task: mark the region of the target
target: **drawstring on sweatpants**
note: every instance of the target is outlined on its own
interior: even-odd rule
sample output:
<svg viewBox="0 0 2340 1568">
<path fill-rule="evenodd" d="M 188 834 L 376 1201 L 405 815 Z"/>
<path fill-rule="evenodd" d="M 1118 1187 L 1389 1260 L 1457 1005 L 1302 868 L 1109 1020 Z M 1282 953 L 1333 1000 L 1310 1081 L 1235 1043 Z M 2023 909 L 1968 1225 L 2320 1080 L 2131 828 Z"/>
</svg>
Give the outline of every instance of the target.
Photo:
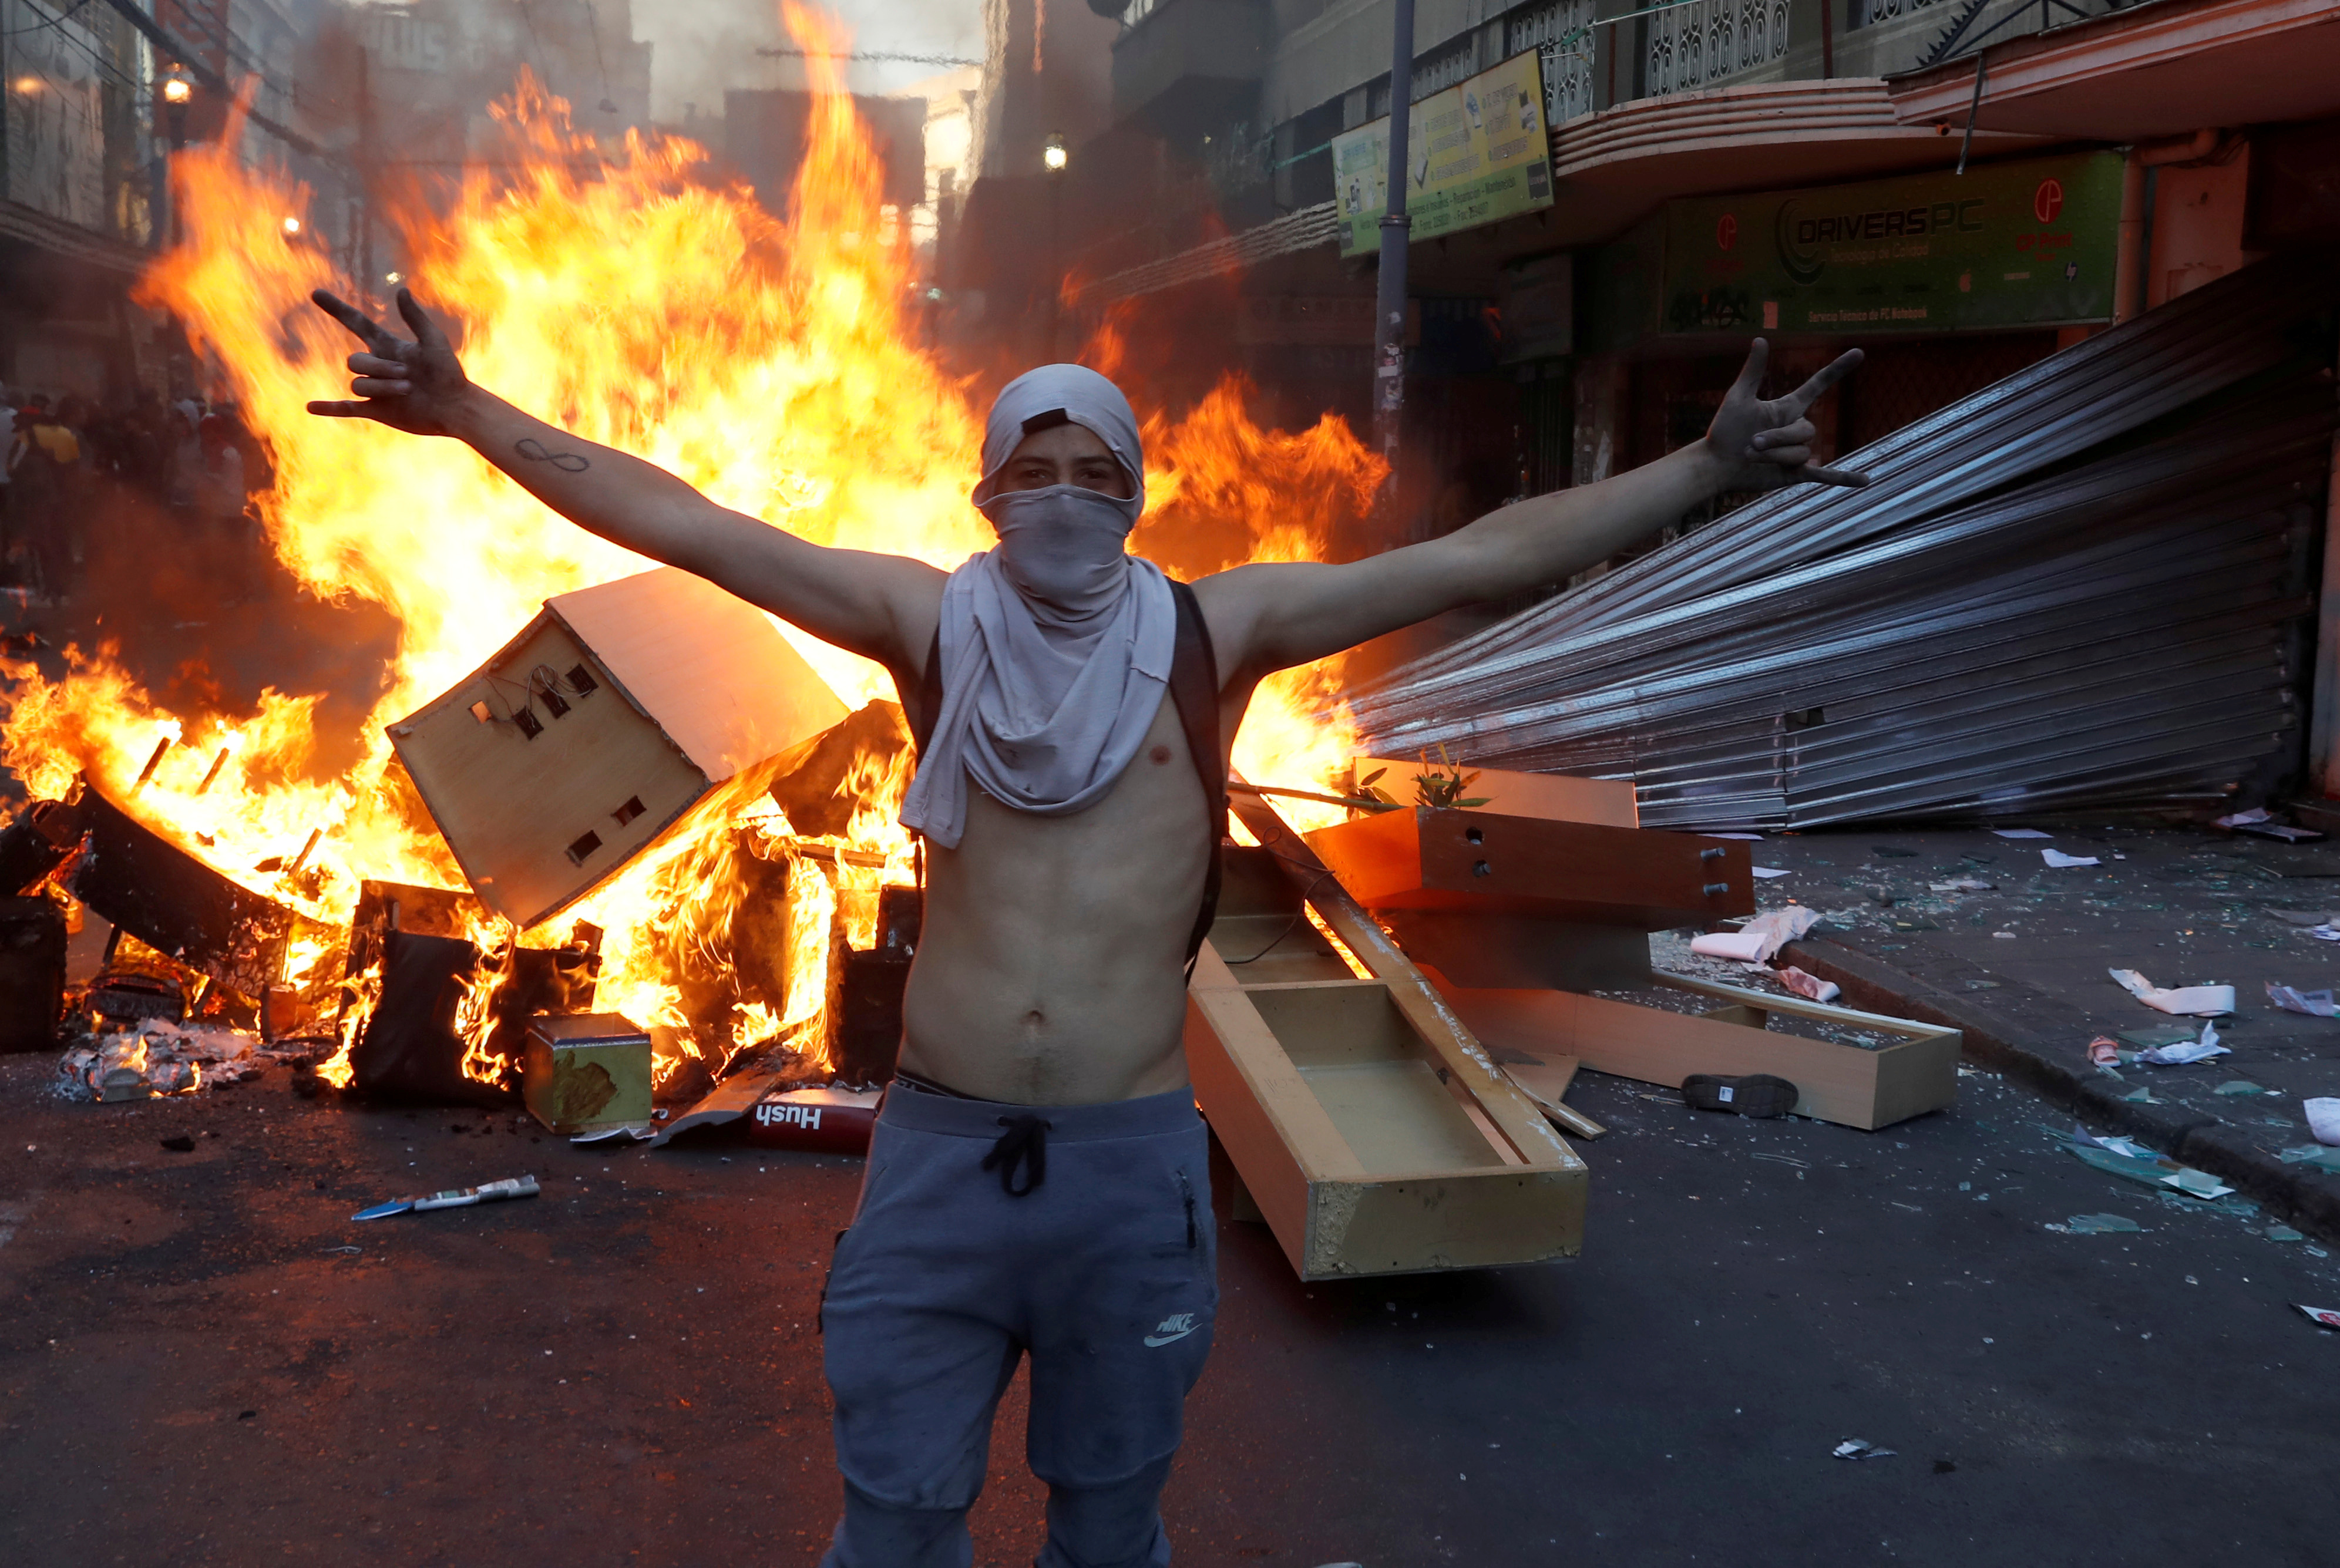
<svg viewBox="0 0 2340 1568">
<path fill-rule="evenodd" d="M 1044 1184 L 1046 1174 L 1046 1133 L 1053 1126 L 1051 1122 L 1028 1113 L 997 1117 L 997 1124 L 1007 1129 L 999 1136 L 981 1163 L 982 1170 L 998 1170 L 1003 1189 L 1009 1196 L 1026 1196 Z M 1021 1186 L 1016 1185 L 1016 1173 L 1019 1163 L 1026 1167 L 1026 1178 Z"/>
</svg>

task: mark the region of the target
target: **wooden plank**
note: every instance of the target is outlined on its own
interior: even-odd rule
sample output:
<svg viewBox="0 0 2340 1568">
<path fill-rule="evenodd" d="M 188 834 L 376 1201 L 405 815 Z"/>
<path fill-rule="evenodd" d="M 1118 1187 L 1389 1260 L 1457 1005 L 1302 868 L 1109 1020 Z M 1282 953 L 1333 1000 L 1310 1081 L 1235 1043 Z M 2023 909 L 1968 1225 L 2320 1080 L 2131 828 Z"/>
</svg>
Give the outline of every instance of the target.
<svg viewBox="0 0 2340 1568">
<path fill-rule="evenodd" d="M 1468 798 L 1485 799 L 1484 810 L 1498 814 L 1597 824 L 1630 829 L 1639 827 L 1636 791 L 1631 780 L 1606 780 L 1552 774 L 1480 768 L 1465 764 L 1463 771 L 1478 775 L 1465 793 Z M 1433 762 L 1426 769 L 1422 761 L 1359 758 L 1351 761 L 1351 794 L 1363 793 L 1356 780 L 1380 769 L 1384 771 L 1377 785 L 1404 805 L 1415 803 L 1414 778 L 1424 771 L 1451 772 L 1444 765 Z"/>
<path fill-rule="evenodd" d="M 1591 1140 L 1604 1136 L 1607 1128 L 1585 1114 L 1563 1103 L 1563 1097 L 1579 1068 L 1579 1059 L 1571 1056 L 1532 1057 L 1513 1048 L 1497 1058 L 1503 1074 L 1524 1092 L 1563 1130 Z"/>
<path fill-rule="evenodd" d="M 1676 1088 L 1694 1072 L 1734 1076 L 1770 1072 L 1798 1085 L 1796 1113 L 1870 1130 L 1953 1102 L 1960 1038 L 1957 1031 L 1844 1009 L 1842 1021 L 1903 1038 L 1876 1050 L 1760 1029 L 1721 1018 L 1689 1016 L 1572 993 L 1549 990 L 1486 990 L 1455 987 L 1446 992 L 1455 1008 L 1495 1049 L 1573 1053 L 1586 1067 Z"/>
<path fill-rule="evenodd" d="M 1651 931 L 1696 925 L 1755 911 L 1750 851 L 1743 841 L 1473 811 L 1418 809 L 1368 816 L 1311 832 L 1306 840 L 1360 904 L 1376 910 L 1452 910 L 1478 914 L 1529 915 Z M 1248 809 L 1238 796 L 1238 815 Z"/>
<path fill-rule="evenodd" d="M 1307 901 L 1364 966 L 1389 987 L 1391 997 L 1421 1037 L 1486 1113 L 1515 1151 L 1532 1167 L 1581 1165 L 1530 1099 L 1500 1076 L 1461 1017 L 1334 876 L 1308 879 Z M 1264 798 L 1237 794 L 1232 797 L 1232 809 L 1263 845 L 1291 866 L 1305 868 L 1324 866 L 1305 839 L 1291 829 Z"/>
</svg>

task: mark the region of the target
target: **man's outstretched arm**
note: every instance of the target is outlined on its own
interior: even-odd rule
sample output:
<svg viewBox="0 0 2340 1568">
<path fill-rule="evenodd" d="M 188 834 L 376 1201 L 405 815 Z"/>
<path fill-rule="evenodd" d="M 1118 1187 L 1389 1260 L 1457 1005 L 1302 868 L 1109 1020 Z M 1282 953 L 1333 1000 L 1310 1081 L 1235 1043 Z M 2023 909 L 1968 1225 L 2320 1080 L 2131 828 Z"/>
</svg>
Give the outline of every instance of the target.
<svg viewBox="0 0 2340 1568">
<path fill-rule="evenodd" d="M 1819 397 L 1860 362 L 1859 351 L 1847 352 L 1786 397 L 1767 401 L 1756 396 L 1768 362 L 1768 345 L 1760 338 L 1704 439 L 1655 461 L 1597 484 L 1557 491 L 1504 506 L 1449 535 L 1350 563 L 1263 563 L 1237 568 L 1208 580 L 1199 590 L 1226 669 L 1254 677 L 1327 656 L 1448 610 L 1559 581 L 1639 541 L 1717 493 L 1801 482 L 1864 485 L 1865 477 L 1812 465 L 1815 429 L 1804 415 Z"/>
<path fill-rule="evenodd" d="M 366 419 L 412 433 L 458 438 L 565 519 L 644 556 L 693 572 L 834 644 L 898 667 L 916 670 L 934 630 L 943 574 L 907 558 L 821 547 L 709 501 L 679 478 L 650 463 L 562 432 L 469 382 L 448 338 L 403 287 L 396 301 L 414 339 L 403 340 L 333 295 L 319 290 L 312 301 L 365 342 L 366 350 L 349 356 L 353 400 L 312 402 L 311 414 Z"/>
</svg>

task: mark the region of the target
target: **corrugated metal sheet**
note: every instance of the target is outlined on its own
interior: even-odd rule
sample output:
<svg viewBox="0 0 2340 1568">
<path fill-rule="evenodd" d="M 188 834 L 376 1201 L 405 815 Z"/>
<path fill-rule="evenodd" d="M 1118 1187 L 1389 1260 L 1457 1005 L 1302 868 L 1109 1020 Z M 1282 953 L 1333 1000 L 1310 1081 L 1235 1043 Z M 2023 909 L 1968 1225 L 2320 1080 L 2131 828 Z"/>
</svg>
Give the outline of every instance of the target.
<svg viewBox="0 0 2340 1568">
<path fill-rule="evenodd" d="M 1482 765 L 1633 778 L 1648 826 L 1802 826 L 1869 818 L 1968 817 L 2195 797 L 2265 788 L 2295 755 L 2304 694 L 2299 662 L 2336 411 L 2325 311 L 2334 259 L 2318 254 L 2266 262 L 2040 362 L 1845 460 L 1876 477 L 1866 491 L 1801 487 L 1766 497 L 1634 563 L 1404 667 L 1352 700 L 1369 751 L 1401 756 L 1440 743 Z"/>
</svg>

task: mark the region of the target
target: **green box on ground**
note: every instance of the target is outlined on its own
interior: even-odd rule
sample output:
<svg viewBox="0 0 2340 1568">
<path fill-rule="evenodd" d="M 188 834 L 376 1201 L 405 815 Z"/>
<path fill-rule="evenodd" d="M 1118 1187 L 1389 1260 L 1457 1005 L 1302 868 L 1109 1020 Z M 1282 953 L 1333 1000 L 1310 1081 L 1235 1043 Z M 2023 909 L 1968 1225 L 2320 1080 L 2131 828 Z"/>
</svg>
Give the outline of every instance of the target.
<svg viewBox="0 0 2340 1568">
<path fill-rule="evenodd" d="M 652 1112 L 652 1044 L 649 1035 L 620 1014 L 540 1015 L 530 1021 L 522 1065 L 523 1096 L 529 1112 L 552 1133 L 566 1136 L 619 1125 L 649 1122 Z"/>
</svg>

